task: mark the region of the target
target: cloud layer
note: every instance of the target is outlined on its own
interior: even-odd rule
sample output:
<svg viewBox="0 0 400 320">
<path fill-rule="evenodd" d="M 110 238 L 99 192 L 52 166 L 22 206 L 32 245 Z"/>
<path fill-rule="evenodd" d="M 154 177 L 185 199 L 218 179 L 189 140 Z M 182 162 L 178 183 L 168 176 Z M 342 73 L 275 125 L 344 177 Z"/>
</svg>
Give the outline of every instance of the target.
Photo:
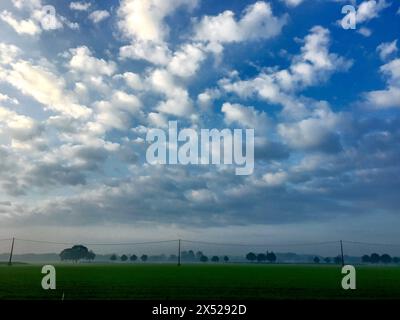
<svg viewBox="0 0 400 320">
<path fill-rule="evenodd" d="M 341 4 L 336 1 L 338 16 L 326 16 L 326 22 L 310 13 L 308 21 L 296 19 L 296 10 L 313 9 L 312 1 L 246 2 L 239 6 L 227 1 L 209 8 L 201 1 L 124 0 L 114 5 L 98 4 L 91 1 L 74 1 L 64 8 L 56 4 L 55 27 L 50 29 L 42 27 L 44 1 L 6 0 L 0 10 L 0 224 L 12 228 L 56 226 L 89 227 L 111 224 L 150 224 L 183 228 L 234 228 L 242 226 L 267 225 L 278 230 L 279 226 L 316 224 L 328 226 L 333 221 L 361 221 L 365 216 L 381 216 L 390 221 L 397 218 L 399 181 L 400 139 L 400 62 L 395 31 L 381 31 L 371 23 L 395 17 L 398 8 L 387 1 L 364 1 L 357 6 L 357 22 L 372 29 L 369 43 L 355 31 L 339 29 L 336 22 L 340 17 Z M 178 120 L 179 128 L 255 128 L 255 173 L 247 177 L 238 177 L 231 166 L 151 166 L 145 162 L 146 134 L 150 128 L 165 128 L 169 120 Z M 329 4 L 318 2 L 321 7 Z M 351 39 L 351 45 L 343 39 Z"/>
</svg>

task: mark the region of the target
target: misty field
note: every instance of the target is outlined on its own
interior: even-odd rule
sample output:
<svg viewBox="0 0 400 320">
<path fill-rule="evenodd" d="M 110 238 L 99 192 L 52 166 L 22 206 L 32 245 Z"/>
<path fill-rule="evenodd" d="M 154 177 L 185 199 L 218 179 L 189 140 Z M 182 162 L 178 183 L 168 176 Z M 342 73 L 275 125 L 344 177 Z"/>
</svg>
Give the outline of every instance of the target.
<svg viewBox="0 0 400 320">
<path fill-rule="evenodd" d="M 355 299 L 359 298 L 376 299 L 400 298 L 400 267 L 357 267 L 357 290 L 346 291 L 341 288 L 342 271 L 339 266 L 289 265 L 185 265 L 179 267 L 172 265 L 130 264 L 100 265 L 56 265 L 57 275 L 57 289 L 46 291 L 41 288 L 41 265 L 15 265 L 11 267 L 0 265 L 0 299 L 62 299 L 63 294 L 65 300 L 75 299 L 135 299 L 139 300 L 154 299 L 236 299 L 240 300 L 257 299 Z"/>
</svg>

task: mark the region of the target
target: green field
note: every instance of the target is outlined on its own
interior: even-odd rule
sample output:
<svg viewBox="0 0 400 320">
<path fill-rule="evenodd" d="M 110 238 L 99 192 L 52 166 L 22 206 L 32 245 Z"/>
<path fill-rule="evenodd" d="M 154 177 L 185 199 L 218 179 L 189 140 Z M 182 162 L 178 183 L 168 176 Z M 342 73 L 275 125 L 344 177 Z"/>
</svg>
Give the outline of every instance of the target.
<svg viewBox="0 0 400 320">
<path fill-rule="evenodd" d="M 337 266 L 283 265 L 186 265 L 179 267 L 172 265 L 135 265 L 131 264 L 121 265 L 94 265 L 56 265 L 57 275 L 57 290 L 44 291 L 41 287 L 41 265 L 28 265 L 0 266 L 0 299 L 61 299 L 63 295 L 65 300 L 74 299 L 136 299 L 140 300 L 153 299 L 305 299 L 356 299 L 360 298 L 375 299 L 400 298 L 400 267 L 357 267 L 357 290 L 346 291 L 341 288 L 341 269 Z"/>
</svg>

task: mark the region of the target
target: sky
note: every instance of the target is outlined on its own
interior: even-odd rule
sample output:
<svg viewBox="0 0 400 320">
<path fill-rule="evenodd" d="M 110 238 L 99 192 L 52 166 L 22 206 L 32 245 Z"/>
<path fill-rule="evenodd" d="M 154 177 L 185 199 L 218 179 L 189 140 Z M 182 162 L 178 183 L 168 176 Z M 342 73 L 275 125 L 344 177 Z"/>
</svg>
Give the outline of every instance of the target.
<svg viewBox="0 0 400 320">
<path fill-rule="evenodd" d="M 342 239 L 383 243 L 400 243 L 400 166 L 400 4 L 397 0 L 357 1 L 325 0 L 228 1 L 194 0 L 150 0 L 90 1 L 2 0 L 0 4 L 0 238 L 21 237 L 32 239 L 98 241 L 188 239 L 252 243 L 321 241 Z M 153 128 L 166 129 L 169 121 L 178 121 L 179 128 L 255 129 L 255 167 L 252 175 L 237 177 L 233 166 L 151 165 L 146 162 L 146 133 Z M 356 11 L 356 29 L 343 29 L 342 6 L 352 4 Z"/>
</svg>

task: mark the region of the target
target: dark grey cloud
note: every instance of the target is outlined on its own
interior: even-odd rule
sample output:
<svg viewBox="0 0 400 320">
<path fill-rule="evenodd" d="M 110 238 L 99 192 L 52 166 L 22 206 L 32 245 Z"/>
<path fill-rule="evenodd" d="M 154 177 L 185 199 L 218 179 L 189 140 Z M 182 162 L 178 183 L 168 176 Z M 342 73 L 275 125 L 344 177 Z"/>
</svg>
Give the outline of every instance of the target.
<svg viewBox="0 0 400 320">
<path fill-rule="evenodd" d="M 97 186 L 76 196 L 50 201 L 31 210 L 27 218 L 33 223 L 62 223 L 74 225 L 85 224 L 100 224 L 107 221 L 129 224 L 139 222 L 150 222 L 205 226 L 228 225 L 303 223 L 307 221 L 328 221 L 333 218 L 361 216 L 365 214 L 384 212 L 391 213 L 400 205 L 398 194 L 400 186 L 400 170 L 397 166 L 400 154 L 400 147 L 392 148 L 398 144 L 398 132 L 386 132 L 383 136 L 373 126 L 368 130 L 363 129 L 359 139 L 336 154 L 310 153 L 300 164 L 292 165 L 280 162 L 280 166 L 286 170 L 288 178 L 286 183 L 274 186 L 264 184 L 259 173 L 267 169 L 256 165 L 257 175 L 248 177 L 239 177 L 234 175 L 231 170 L 222 171 L 209 168 L 173 167 L 143 167 L 139 163 L 132 172 L 132 176 L 121 179 L 114 179 L 102 186 Z M 390 129 L 391 123 L 387 125 L 378 129 Z"/>
<path fill-rule="evenodd" d="M 280 142 L 272 141 L 265 141 L 264 143 L 260 143 L 255 145 L 255 159 L 258 160 L 283 160 L 287 159 L 290 155 L 290 148 L 286 145 Z"/>
<path fill-rule="evenodd" d="M 41 187 L 45 187 L 51 185 L 82 185 L 86 184 L 86 175 L 78 170 L 78 168 L 71 166 L 65 166 L 59 163 L 39 163 L 29 171 L 26 179 L 33 185 Z"/>
</svg>

